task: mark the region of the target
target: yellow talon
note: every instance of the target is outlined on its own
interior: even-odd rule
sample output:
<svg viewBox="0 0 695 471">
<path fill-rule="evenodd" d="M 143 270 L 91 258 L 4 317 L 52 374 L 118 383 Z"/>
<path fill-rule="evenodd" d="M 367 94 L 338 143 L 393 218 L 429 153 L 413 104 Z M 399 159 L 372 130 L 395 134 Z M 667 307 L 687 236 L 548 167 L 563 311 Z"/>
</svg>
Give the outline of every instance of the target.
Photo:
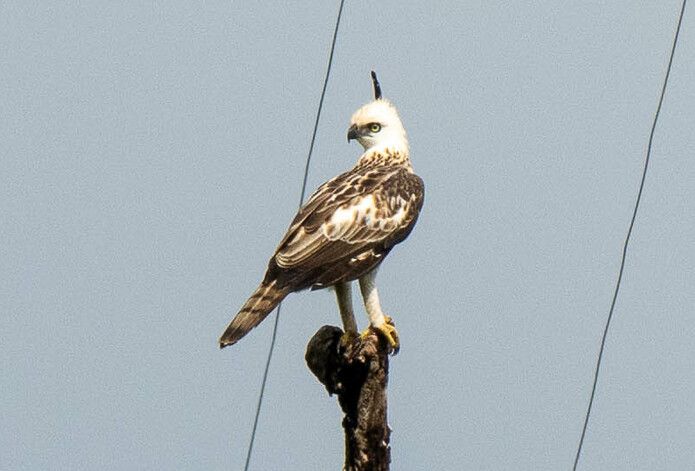
<svg viewBox="0 0 695 471">
<path fill-rule="evenodd" d="M 386 322 L 380 326 L 369 325 L 371 326 L 361 334 L 361 337 L 364 338 L 368 335 L 372 328 L 385 337 L 389 344 L 392 349 L 394 355 L 399 352 L 400 346 L 399 336 L 391 317 L 385 316 Z"/>
</svg>

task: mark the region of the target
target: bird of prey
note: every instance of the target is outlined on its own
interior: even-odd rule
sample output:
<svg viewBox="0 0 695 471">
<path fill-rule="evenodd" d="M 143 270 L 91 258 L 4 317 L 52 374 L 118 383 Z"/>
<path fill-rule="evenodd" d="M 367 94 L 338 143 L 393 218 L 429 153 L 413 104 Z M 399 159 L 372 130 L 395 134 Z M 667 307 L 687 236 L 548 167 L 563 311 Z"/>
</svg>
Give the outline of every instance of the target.
<svg viewBox="0 0 695 471">
<path fill-rule="evenodd" d="M 358 109 L 352 116 L 347 135 L 348 141 L 355 139 L 365 148 L 354 168 L 324 183 L 299 210 L 268 264 L 267 272 L 261 284 L 246 302 L 224 332 L 219 341 L 221 348 L 234 344 L 260 323 L 289 293 L 309 288 L 315 289 L 334 287 L 346 337 L 358 335 L 352 305 L 351 282 L 359 279 L 359 285 L 371 326 L 386 338 L 394 352 L 398 351 L 399 339 L 391 318 L 382 312 L 375 282 L 378 267 L 394 246 L 405 239 L 413 229 L 423 204 L 424 186 L 422 179 L 415 174 L 410 161 L 407 135 L 395 107 L 382 96 L 377 76 L 372 72 L 375 99 Z"/>
</svg>

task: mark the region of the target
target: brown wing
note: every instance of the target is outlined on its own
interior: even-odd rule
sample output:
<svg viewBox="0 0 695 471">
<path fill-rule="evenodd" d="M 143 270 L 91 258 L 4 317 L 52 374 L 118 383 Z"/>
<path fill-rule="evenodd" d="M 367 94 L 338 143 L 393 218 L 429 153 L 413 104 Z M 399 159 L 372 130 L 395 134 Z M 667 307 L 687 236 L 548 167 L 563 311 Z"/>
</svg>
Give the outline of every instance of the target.
<svg viewBox="0 0 695 471">
<path fill-rule="evenodd" d="M 421 179 L 404 168 L 378 167 L 354 170 L 341 175 L 321 186 L 297 215 L 274 255 L 274 261 L 278 268 L 298 272 L 312 273 L 313 280 L 303 280 L 303 284 L 312 284 L 335 278 L 355 278 L 364 267 L 360 261 L 370 257 L 378 259 L 410 233 L 422 206 L 424 195 L 424 186 Z M 323 271 L 350 270 L 351 265 L 357 273 L 337 274 L 325 279 L 321 276 Z"/>
</svg>

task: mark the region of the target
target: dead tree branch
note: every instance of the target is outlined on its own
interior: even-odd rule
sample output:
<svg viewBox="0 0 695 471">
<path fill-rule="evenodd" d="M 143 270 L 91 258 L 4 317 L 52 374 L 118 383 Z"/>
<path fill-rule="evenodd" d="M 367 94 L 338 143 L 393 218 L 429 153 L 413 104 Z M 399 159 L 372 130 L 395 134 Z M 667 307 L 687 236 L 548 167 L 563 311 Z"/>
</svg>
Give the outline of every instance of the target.
<svg viewBox="0 0 695 471">
<path fill-rule="evenodd" d="M 343 332 L 340 328 L 332 326 L 322 326 L 308 343 L 305 358 L 310 369 L 331 395 L 337 394 L 339 403 L 344 413 L 343 425 L 345 436 L 345 461 L 344 470 L 349 471 L 388 471 L 390 462 L 390 431 L 387 421 L 387 391 L 389 359 L 389 348 L 387 342 L 373 331 L 365 337 L 358 337 L 344 347 L 340 342 Z"/>
</svg>

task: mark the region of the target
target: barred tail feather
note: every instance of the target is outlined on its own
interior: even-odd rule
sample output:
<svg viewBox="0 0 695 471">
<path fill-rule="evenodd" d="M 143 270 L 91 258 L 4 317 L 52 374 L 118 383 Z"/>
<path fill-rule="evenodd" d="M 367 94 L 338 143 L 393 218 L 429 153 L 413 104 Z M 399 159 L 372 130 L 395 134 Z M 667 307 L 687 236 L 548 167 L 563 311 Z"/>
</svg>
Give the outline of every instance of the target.
<svg viewBox="0 0 695 471">
<path fill-rule="evenodd" d="M 231 322 L 219 340 L 220 348 L 232 345 L 242 338 L 251 330 L 263 321 L 272 310 L 289 294 L 289 289 L 276 287 L 276 279 L 271 282 L 261 284 L 251 296 Z"/>
</svg>

